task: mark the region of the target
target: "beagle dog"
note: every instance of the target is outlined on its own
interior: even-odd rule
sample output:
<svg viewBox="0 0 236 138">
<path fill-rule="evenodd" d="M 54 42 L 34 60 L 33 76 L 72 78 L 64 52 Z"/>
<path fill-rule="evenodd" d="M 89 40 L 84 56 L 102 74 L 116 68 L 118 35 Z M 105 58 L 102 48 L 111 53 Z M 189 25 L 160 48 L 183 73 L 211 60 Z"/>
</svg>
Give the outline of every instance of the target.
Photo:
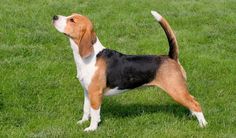
<svg viewBox="0 0 236 138">
<path fill-rule="evenodd" d="M 53 16 L 53 24 L 58 31 L 65 34 L 69 39 L 71 47 L 72 48 L 77 70 L 77 76 L 84 90 L 84 95 L 83 116 L 81 120 L 76 123 L 81 124 L 90 119 L 90 126 L 84 129 L 84 131 L 92 131 L 96 130 L 100 121 L 100 112 L 103 96 L 113 95 L 121 93 L 127 90 L 143 86 L 158 86 L 169 94 L 175 101 L 189 109 L 194 116 L 196 116 L 200 126 L 204 128 L 207 124 L 199 104 L 189 93 L 186 83 L 186 74 L 178 59 L 178 47 L 175 35 L 170 26 L 165 18 L 155 11 L 151 11 L 151 13 L 160 24 L 165 32 L 169 43 L 169 51 L 168 55 L 127 55 L 104 47 L 100 42 L 95 32 L 91 21 L 85 16 L 78 14 L 73 14 L 69 16 Z"/>
</svg>

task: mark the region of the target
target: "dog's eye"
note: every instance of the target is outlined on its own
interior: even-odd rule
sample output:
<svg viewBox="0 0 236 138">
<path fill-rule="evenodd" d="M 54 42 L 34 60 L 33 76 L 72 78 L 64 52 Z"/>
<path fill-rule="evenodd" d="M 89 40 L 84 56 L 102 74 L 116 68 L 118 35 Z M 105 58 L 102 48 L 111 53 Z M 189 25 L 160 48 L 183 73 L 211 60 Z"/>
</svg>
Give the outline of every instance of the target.
<svg viewBox="0 0 236 138">
<path fill-rule="evenodd" d="M 75 22 L 73 18 L 72 19 L 71 17 L 70 22 Z"/>
</svg>

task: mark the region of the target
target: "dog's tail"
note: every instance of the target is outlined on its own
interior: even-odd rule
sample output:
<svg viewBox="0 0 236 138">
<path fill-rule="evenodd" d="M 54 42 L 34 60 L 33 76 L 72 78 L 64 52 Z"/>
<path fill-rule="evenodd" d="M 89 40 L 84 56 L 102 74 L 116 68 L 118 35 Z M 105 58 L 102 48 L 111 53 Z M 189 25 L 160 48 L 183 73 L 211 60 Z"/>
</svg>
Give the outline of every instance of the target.
<svg viewBox="0 0 236 138">
<path fill-rule="evenodd" d="M 178 59 L 178 46 L 177 42 L 176 37 L 169 24 L 165 18 L 160 15 L 160 14 L 155 11 L 151 11 L 151 13 L 154 17 L 160 24 L 164 30 L 168 40 L 169 44 L 169 56 L 170 58 L 175 60 L 175 61 L 179 62 Z"/>
</svg>

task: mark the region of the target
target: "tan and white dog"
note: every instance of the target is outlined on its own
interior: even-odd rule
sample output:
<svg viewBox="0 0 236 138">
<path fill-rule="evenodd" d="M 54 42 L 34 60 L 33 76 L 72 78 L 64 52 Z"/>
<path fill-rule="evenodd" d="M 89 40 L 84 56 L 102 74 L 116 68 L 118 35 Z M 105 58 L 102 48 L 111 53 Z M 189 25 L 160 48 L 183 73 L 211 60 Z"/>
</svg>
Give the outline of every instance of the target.
<svg viewBox="0 0 236 138">
<path fill-rule="evenodd" d="M 178 59 L 178 47 L 176 38 L 169 24 L 161 15 L 154 11 L 150 12 L 160 24 L 164 30 L 168 39 L 170 49 L 168 55 L 161 56 L 151 55 L 127 55 L 105 48 L 100 42 L 94 31 L 91 21 L 86 17 L 79 14 L 73 14 L 70 16 L 53 16 L 53 24 L 58 31 L 65 34 L 69 39 L 71 47 L 72 48 L 77 70 L 77 76 L 84 90 L 84 95 L 83 118 L 77 123 L 80 124 L 91 118 L 90 126 L 83 131 L 92 131 L 96 130 L 100 121 L 100 111 L 103 95 L 114 95 L 125 91 L 131 89 L 142 86 L 157 86 L 161 88 L 165 91 L 177 102 L 188 108 L 194 116 L 196 116 L 201 127 L 207 126 L 207 123 L 202 112 L 202 110 L 198 102 L 189 94 L 186 83 L 186 74 Z"/>
</svg>

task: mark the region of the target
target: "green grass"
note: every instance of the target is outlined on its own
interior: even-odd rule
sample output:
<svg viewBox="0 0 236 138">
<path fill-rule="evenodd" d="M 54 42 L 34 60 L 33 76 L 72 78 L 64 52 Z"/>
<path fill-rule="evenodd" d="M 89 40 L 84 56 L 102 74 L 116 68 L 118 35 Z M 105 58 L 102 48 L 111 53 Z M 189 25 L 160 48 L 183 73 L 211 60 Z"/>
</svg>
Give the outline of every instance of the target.
<svg viewBox="0 0 236 138">
<path fill-rule="evenodd" d="M 0 9 L 0 137 L 110 137 L 236 137 L 236 84 L 236 49 L 235 45 L 236 39 L 236 0 L 168 0 L 134 0 L 121 0 L 117 1 L 107 0 L 59 0 L 55 1 L 49 0 L 1 0 Z M 83 91 L 77 79 L 76 81 L 76 70 L 71 49 L 67 38 L 55 30 L 51 23 L 52 16 L 58 14 L 67 15 L 76 12 L 89 16 L 94 24 L 97 34 L 104 46 L 129 54 L 166 54 L 168 50 L 168 44 L 164 33 L 160 26 L 149 13 L 153 9 L 158 11 L 168 20 L 176 33 L 180 48 L 180 60 L 187 73 L 190 92 L 196 97 L 202 106 L 209 125 L 203 129 L 199 127 L 196 119 L 189 117 L 188 110 L 177 104 L 164 92 L 158 88 L 142 88 L 117 96 L 104 98 L 102 109 L 102 123 L 96 132 L 84 133 L 83 129 L 88 126 L 88 122 L 81 126 L 76 125 L 77 120 L 82 117 Z"/>
</svg>

